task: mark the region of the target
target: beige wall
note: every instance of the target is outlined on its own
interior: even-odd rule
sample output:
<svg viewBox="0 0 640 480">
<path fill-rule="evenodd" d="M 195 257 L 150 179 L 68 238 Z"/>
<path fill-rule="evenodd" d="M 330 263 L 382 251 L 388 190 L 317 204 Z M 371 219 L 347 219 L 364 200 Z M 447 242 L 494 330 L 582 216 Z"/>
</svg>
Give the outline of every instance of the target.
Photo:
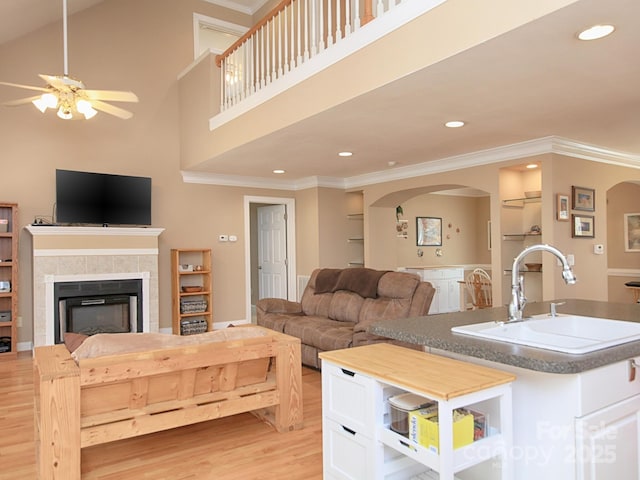
<svg viewBox="0 0 640 480">
<path fill-rule="evenodd" d="M 297 273 L 306 275 L 318 266 L 343 264 L 348 260 L 336 254 L 345 248 L 345 238 L 336 226 L 343 228 L 349 207 L 342 203 L 344 191 L 316 188 L 295 192 L 185 184 L 181 177 L 180 114 L 180 96 L 177 77 L 193 60 L 192 16 L 194 12 L 249 26 L 253 18 L 198 0 L 109 0 L 71 17 L 69 24 L 70 73 L 96 89 L 129 89 L 138 94 L 141 103 L 130 106 L 135 116 L 127 122 L 102 114 L 89 121 L 64 122 L 51 113 L 44 115 L 31 106 L 0 108 L 3 174 L 0 178 L 2 201 L 16 201 L 20 206 L 20 226 L 27 225 L 37 216 L 51 215 L 55 198 L 55 168 L 60 168 L 153 177 L 153 226 L 166 228 L 159 240 L 160 327 L 170 328 L 170 273 L 169 252 L 171 248 L 213 248 L 214 320 L 231 321 L 245 318 L 244 195 L 296 198 Z M 423 194 L 452 186 L 468 186 L 488 192 L 491 196 L 479 217 L 491 213 L 494 250 L 491 260 L 495 272 L 500 270 L 498 165 L 487 165 L 363 187 L 365 265 L 374 268 L 396 268 L 398 264 L 397 240 L 394 228 L 395 206 Z M 626 180 L 640 181 L 638 170 L 549 155 L 543 170 L 543 215 L 552 215 L 555 192 L 569 192 L 572 184 L 597 188 L 596 241 L 570 239 L 567 223 L 553 222 L 549 235 L 560 248 L 576 254 L 580 285 L 570 291 L 561 285 L 554 288 L 558 296 L 606 298 L 606 256 L 596 258 L 590 253 L 591 243 L 604 243 L 607 250 L 605 191 Z M 55 24 L 0 46 L 0 80 L 39 85 L 38 73 L 62 74 L 61 23 Z M 19 331 L 19 342 L 30 342 L 32 310 L 30 240 L 24 232 L 20 236 L 20 311 L 24 325 Z M 0 86 L 0 103 L 29 95 L 29 91 Z M 219 234 L 237 234 L 238 242 L 217 243 Z M 450 9 L 461 2 L 451 2 Z"/>
<path fill-rule="evenodd" d="M 608 289 L 610 301 L 628 303 L 633 300 L 631 293 L 625 288 L 624 284 L 629 281 L 640 281 L 640 252 L 626 252 L 624 242 L 624 214 L 640 212 L 640 185 L 626 182 L 615 185 L 606 192 L 607 200 L 607 238 L 608 248 L 606 252 L 609 269 L 631 269 L 636 271 L 636 275 L 631 277 L 625 276 L 609 276 Z"/>
<path fill-rule="evenodd" d="M 501 199 L 520 196 L 525 190 L 534 189 L 536 178 L 513 173 L 514 178 L 504 177 L 505 167 L 512 167 L 534 161 L 541 163 L 540 178 L 543 197 L 540 207 L 542 234 L 541 242 L 553 244 L 565 253 L 575 255 L 576 262 L 575 271 L 579 281 L 576 285 L 566 286 L 555 268 L 555 260 L 544 258 L 546 269 L 543 273 L 543 299 L 578 298 L 608 300 L 607 255 L 593 255 L 593 244 L 603 244 L 608 253 L 606 193 L 609 188 L 624 181 L 640 182 L 640 170 L 552 154 L 516 160 L 368 186 L 364 188 L 365 210 L 365 262 L 375 268 L 396 268 L 396 244 L 395 231 L 387 227 L 390 220 L 395 218 L 395 206 L 430 191 L 444 190 L 458 186 L 467 186 L 485 191 L 490 194 L 489 207 L 492 223 L 492 240 L 491 263 L 493 272 L 499 272 L 509 268 L 513 257 L 502 259 L 502 244 L 499 232 L 508 231 L 510 227 L 501 225 L 502 215 Z M 594 213 L 596 224 L 594 239 L 571 238 L 570 222 L 555 221 L 555 193 L 570 194 L 572 185 L 594 188 L 596 192 L 596 209 Z M 503 304 L 502 283 L 511 281 L 509 277 L 494 274 L 494 303 Z"/>
<path fill-rule="evenodd" d="M 402 204 L 404 219 L 408 220 L 408 238 L 396 238 L 397 266 L 467 265 L 491 263 L 487 239 L 487 222 L 489 218 L 489 197 L 467 197 L 439 194 L 425 194 L 413 198 Z M 442 219 L 442 247 L 427 246 L 417 247 L 416 242 L 416 219 L 418 217 L 437 217 Z M 395 216 L 386 220 L 386 228 L 395 230 Z M 442 256 L 436 256 L 436 250 L 441 250 Z M 417 253 L 419 249 L 424 253 L 420 258 Z"/>
<path fill-rule="evenodd" d="M 133 90 L 139 97 L 141 103 L 128 105 L 135 116 L 126 122 L 101 113 L 90 121 L 61 121 L 53 112 L 43 115 L 30 105 L 14 108 L 0 108 L 0 130 L 2 134 L 2 172 L 0 186 L 2 200 L 18 202 L 21 227 L 32 222 L 35 216 L 51 216 L 55 199 L 55 169 L 60 168 L 152 177 L 153 226 L 167 229 L 159 238 L 160 328 L 170 328 L 170 273 L 169 252 L 171 248 L 213 248 L 214 319 L 219 321 L 245 318 L 243 195 L 294 196 L 288 192 L 206 186 L 183 183 L 180 173 L 179 98 L 177 77 L 193 60 L 193 35 L 192 16 L 194 12 L 249 26 L 253 19 L 239 13 L 198 0 L 136 0 L 109 0 L 69 18 L 69 73 L 82 80 L 88 88 Z M 40 86 L 39 73 L 62 74 L 62 24 L 57 23 L 0 46 L 0 80 Z M 20 342 L 30 342 L 32 310 L 30 243 L 29 234 L 20 232 L 20 288 L 19 311 L 24 321 L 18 335 Z M 30 96 L 32 91 L 0 86 L 0 102 Z M 239 235 L 238 243 L 218 244 L 217 236 L 222 233 Z"/>
<path fill-rule="evenodd" d="M 595 188 L 595 212 L 582 212 L 595 218 L 595 238 L 571 238 L 571 222 L 559 222 L 554 219 L 551 223 L 553 235 L 551 239 L 556 246 L 566 253 L 574 253 L 576 260 L 574 270 L 578 278 L 578 283 L 573 286 L 566 286 L 559 276 L 553 272 L 545 272 L 544 276 L 545 286 L 552 283 L 556 298 L 568 297 L 601 300 L 608 300 L 608 288 L 607 273 L 610 248 L 615 249 L 619 247 L 609 245 L 607 230 L 608 219 L 607 202 L 607 192 L 611 187 L 626 181 L 633 181 L 637 183 L 640 179 L 640 170 L 581 160 L 575 158 L 553 155 L 549 164 L 543 166 L 543 190 L 550 195 L 543 201 L 543 215 L 547 218 L 554 218 L 556 193 L 570 194 L 572 185 Z M 605 255 L 597 255 L 592 252 L 594 244 L 604 244 Z M 628 265 L 624 268 L 638 268 L 638 262 L 634 265 Z M 634 202 L 632 197 L 622 202 L 633 201 L 637 206 L 637 196 Z"/>
</svg>

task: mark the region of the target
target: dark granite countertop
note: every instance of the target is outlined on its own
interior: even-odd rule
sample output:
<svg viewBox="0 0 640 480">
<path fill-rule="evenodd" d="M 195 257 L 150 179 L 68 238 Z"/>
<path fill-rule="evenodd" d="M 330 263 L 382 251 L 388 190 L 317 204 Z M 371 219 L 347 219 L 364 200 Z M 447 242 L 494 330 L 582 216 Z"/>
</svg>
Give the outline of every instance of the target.
<svg viewBox="0 0 640 480">
<path fill-rule="evenodd" d="M 456 326 L 507 319 L 507 307 L 495 308 L 433 315 L 374 323 L 369 329 L 371 333 L 414 344 L 424 345 L 431 348 L 542 372 L 565 374 L 577 373 L 631 358 L 640 355 L 640 340 L 586 354 L 577 355 L 560 353 L 542 349 L 483 339 L 451 332 L 452 327 Z M 566 313 L 603 318 L 640 322 L 640 304 L 624 304 L 584 300 L 553 300 L 566 303 L 558 308 L 558 313 Z M 525 308 L 525 316 L 550 312 L 550 302 L 529 303 Z"/>
</svg>

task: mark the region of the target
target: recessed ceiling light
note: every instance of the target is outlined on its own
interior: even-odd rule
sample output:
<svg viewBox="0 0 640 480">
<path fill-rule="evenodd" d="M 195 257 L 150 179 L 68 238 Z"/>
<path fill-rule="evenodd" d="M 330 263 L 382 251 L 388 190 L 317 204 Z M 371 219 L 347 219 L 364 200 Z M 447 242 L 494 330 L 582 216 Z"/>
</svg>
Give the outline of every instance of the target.
<svg viewBox="0 0 640 480">
<path fill-rule="evenodd" d="M 274 169 L 273 172 L 275 174 L 284 174 L 285 172 L 285 170 L 283 169 Z"/>
<path fill-rule="evenodd" d="M 533 163 L 526 165 L 526 168 L 529 169 L 533 169 L 538 168 L 538 165 L 534 163 Z"/>
<path fill-rule="evenodd" d="M 353 153 L 349 151 L 343 151 L 338 153 L 338 155 L 341 157 L 349 157 L 353 155 Z"/>
<path fill-rule="evenodd" d="M 445 123 L 445 126 L 449 128 L 457 128 L 461 127 L 465 125 L 465 122 L 463 121 L 449 121 Z"/>
<path fill-rule="evenodd" d="M 596 25 L 584 30 L 577 35 L 580 40 L 594 40 L 602 38 L 612 33 L 616 28 L 612 25 Z"/>
</svg>

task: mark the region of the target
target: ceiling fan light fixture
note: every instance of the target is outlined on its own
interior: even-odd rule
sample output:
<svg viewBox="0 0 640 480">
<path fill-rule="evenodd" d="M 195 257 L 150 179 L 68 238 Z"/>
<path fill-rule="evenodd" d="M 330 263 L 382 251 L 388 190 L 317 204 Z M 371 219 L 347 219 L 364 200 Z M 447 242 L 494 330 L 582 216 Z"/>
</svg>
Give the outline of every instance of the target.
<svg viewBox="0 0 640 480">
<path fill-rule="evenodd" d="M 76 110 L 80 113 L 84 115 L 85 119 L 90 119 L 94 117 L 98 112 L 94 109 L 89 101 L 81 98 L 76 101 Z"/>
<path fill-rule="evenodd" d="M 73 116 L 71 112 L 68 108 L 64 108 L 63 106 L 60 106 L 59 110 L 58 108 L 57 116 L 62 119 L 67 120 L 72 119 Z"/>
<path fill-rule="evenodd" d="M 32 102 L 43 114 L 47 108 L 55 108 L 58 103 L 58 98 L 52 93 L 45 93 L 40 97 Z"/>
</svg>

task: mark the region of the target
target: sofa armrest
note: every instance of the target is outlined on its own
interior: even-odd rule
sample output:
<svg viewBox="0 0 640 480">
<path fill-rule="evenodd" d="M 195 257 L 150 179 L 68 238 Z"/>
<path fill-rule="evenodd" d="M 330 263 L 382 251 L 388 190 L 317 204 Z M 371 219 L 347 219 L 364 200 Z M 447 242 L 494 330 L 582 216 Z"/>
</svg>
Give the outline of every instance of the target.
<svg viewBox="0 0 640 480">
<path fill-rule="evenodd" d="M 256 308 L 261 314 L 271 313 L 290 314 L 297 314 L 302 315 L 302 307 L 300 303 L 278 298 L 264 298 L 257 301 Z"/>
<path fill-rule="evenodd" d="M 420 282 L 414 294 L 408 317 L 413 317 L 424 316 L 428 314 L 431 304 L 435 294 L 435 289 L 430 282 Z"/>
</svg>

